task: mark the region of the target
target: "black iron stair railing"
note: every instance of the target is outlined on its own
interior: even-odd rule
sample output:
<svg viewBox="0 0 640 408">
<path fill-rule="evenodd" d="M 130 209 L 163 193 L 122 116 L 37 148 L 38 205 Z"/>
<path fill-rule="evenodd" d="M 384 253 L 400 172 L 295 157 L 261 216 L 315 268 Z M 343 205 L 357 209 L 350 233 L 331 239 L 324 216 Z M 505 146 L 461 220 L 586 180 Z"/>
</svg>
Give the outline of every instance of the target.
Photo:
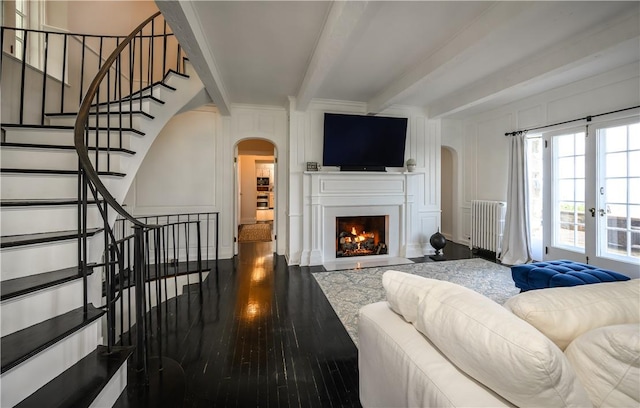
<svg viewBox="0 0 640 408">
<path fill-rule="evenodd" d="M 0 71 L 2 75 L 3 97 L 14 101 L 9 110 L 3 110 L 3 124 L 46 126 L 47 115 L 61 115 L 77 112 L 91 80 L 105 64 L 106 58 L 125 41 L 126 36 L 84 34 L 19 28 L 2 26 L 0 30 Z M 109 69 L 97 102 L 107 109 L 106 101 L 122 101 L 127 106 L 127 99 L 140 101 L 145 89 L 151 86 L 170 70 L 183 73 L 181 48 L 164 20 L 156 25 L 157 18 L 151 22 L 153 31 L 140 35 Z M 129 113 L 121 116 L 114 123 L 124 128 L 124 119 L 136 112 L 131 108 Z M 20 48 L 14 46 L 15 38 L 21 36 L 23 40 Z M 155 29 L 160 24 L 163 30 Z M 148 43 L 140 47 L 141 42 Z"/>
<path fill-rule="evenodd" d="M 188 287 L 193 283 L 197 284 L 199 297 L 202 301 L 202 292 L 203 272 L 212 270 L 213 265 L 208 258 L 203 259 L 203 244 L 209 241 L 206 237 L 212 233 L 217 234 L 217 213 L 189 214 L 190 220 L 184 220 L 188 214 L 164 216 L 160 223 L 149 227 L 142 227 L 131 224 L 130 220 L 122 218 L 117 220 L 114 230 L 117 240 L 109 244 L 109 261 L 103 286 L 103 294 L 109 307 L 107 311 L 107 318 L 110 323 L 107 328 L 107 344 L 136 345 L 140 367 L 144 367 L 150 356 L 150 338 L 155 336 L 158 352 L 161 358 L 163 331 L 163 312 L 168 313 L 168 304 L 167 300 L 178 297 L 181 292 L 181 285 Z M 202 228 L 202 224 L 205 219 L 216 220 L 215 226 Z M 132 229 L 133 233 L 120 237 L 121 234 Z M 173 221 L 169 219 L 181 217 L 183 221 Z M 197 276 L 195 281 L 191 281 L 193 275 Z M 180 262 L 180 257 L 187 260 Z M 190 259 L 189 252 L 193 252 Z"/>
<path fill-rule="evenodd" d="M 217 260 L 219 256 L 219 249 L 218 245 L 219 233 L 219 212 L 199 212 L 197 213 L 164 214 L 139 216 L 136 219 L 146 224 L 159 225 L 165 225 L 185 223 L 189 224 L 198 221 L 204 226 L 201 236 L 204 240 L 201 248 L 205 249 L 204 260 L 212 259 Z M 132 224 L 125 218 L 118 217 L 114 229 L 117 238 L 121 238 L 127 235 L 127 232 L 132 228 Z M 170 260 L 178 260 L 178 255 L 177 251 L 180 250 L 180 236 L 176 236 L 176 244 L 173 248 L 173 258 Z M 192 232 L 188 228 L 183 233 L 184 240 L 188 242 L 189 238 L 193 238 Z M 187 251 L 185 256 L 188 262 L 190 252 Z M 170 259 L 163 259 L 163 262 L 167 263 Z"/>
<path fill-rule="evenodd" d="M 203 271 L 212 271 L 215 264 L 211 261 L 209 251 L 217 255 L 218 229 L 218 212 L 173 214 L 140 217 L 138 220 L 148 224 L 152 219 L 154 227 L 143 231 L 142 239 L 145 245 L 142 249 L 143 265 L 142 281 L 149 296 L 142 300 L 143 309 L 147 311 L 146 320 L 140 323 L 149 329 L 144 331 L 152 332 L 153 320 L 150 311 L 159 306 L 160 300 L 178 297 L 181 290 L 180 285 L 191 286 L 192 275 L 197 275 L 198 291 L 202 294 L 201 282 Z M 131 295 L 136 285 L 137 276 L 131 272 L 135 270 L 135 245 L 136 233 L 128 234 L 135 227 L 128 219 L 118 218 L 113 229 L 117 241 L 111 245 L 111 259 L 118 259 L 117 263 L 113 260 L 110 266 L 108 278 L 103 287 L 103 296 L 107 296 L 111 292 L 123 292 L 112 312 L 112 318 L 116 325 L 110 328 L 109 336 L 117 343 L 124 345 L 133 344 L 131 326 L 134 318 L 131 314 L 136 297 Z M 156 324 L 160 325 L 161 321 L 156 318 Z M 117 252 L 123 255 L 117 258 Z M 156 334 L 160 327 L 156 326 Z M 168 305 L 165 301 L 165 310 Z"/>
<path fill-rule="evenodd" d="M 83 279 L 87 288 L 86 270 L 89 259 L 87 240 L 87 206 L 91 196 L 96 203 L 104 223 L 104 243 L 105 291 L 107 315 L 107 346 L 109 350 L 118 341 L 116 335 L 128 331 L 135 322 L 136 369 L 144 374 L 144 383 L 148 382 L 147 366 L 151 327 L 146 324 L 146 316 L 151 313 L 153 308 L 158 315 L 156 330 L 162 330 L 160 315 L 163 309 L 159 306 L 163 298 L 161 285 L 162 265 L 160 254 L 173 244 L 168 240 L 169 228 L 188 228 L 193 224 L 196 229 L 200 229 L 200 221 L 179 222 L 168 225 L 149 224 L 135 218 L 126 211 L 107 188 L 96 171 L 100 158 L 96 155 L 92 163 L 88 147 L 91 141 L 97 146 L 101 144 L 102 132 L 106 132 L 107 162 L 109 155 L 109 141 L 112 133 L 118 134 L 122 128 L 123 116 L 129 116 L 129 124 L 134 109 L 143 110 L 143 100 L 147 97 L 152 97 L 157 81 L 161 81 L 167 71 L 167 55 L 177 55 L 177 72 L 181 71 L 179 62 L 182 54 L 179 45 L 171 34 L 167 33 L 167 27 L 159 12 L 142 22 L 129 36 L 120 40 L 111 54 L 106 57 L 94 79 L 90 83 L 83 98 L 74 129 L 74 142 L 79 162 L 78 178 L 79 216 L 78 220 L 80 235 L 78 246 L 79 265 L 83 273 Z M 132 227 L 133 233 L 117 238 L 112 227 L 117 215 Z M 199 232 L 196 237 L 199 283 L 202 284 L 200 238 Z M 98 128 L 102 117 L 106 122 L 105 130 L 92 132 L 90 121 Z M 128 296 L 128 305 L 135 304 L 133 317 L 131 307 L 125 307 L 124 296 Z M 118 117 L 114 124 L 110 121 L 113 116 Z M 149 275 L 155 270 L 155 280 Z M 128 83 L 123 80 L 124 76 L 129 77 Z M 155 305 L 150 300 L 155 296 Z M 163 336 L 157 335 L 158 342 Z M 159 345 L 159 354 L 163 348 Z"/>
</svg>

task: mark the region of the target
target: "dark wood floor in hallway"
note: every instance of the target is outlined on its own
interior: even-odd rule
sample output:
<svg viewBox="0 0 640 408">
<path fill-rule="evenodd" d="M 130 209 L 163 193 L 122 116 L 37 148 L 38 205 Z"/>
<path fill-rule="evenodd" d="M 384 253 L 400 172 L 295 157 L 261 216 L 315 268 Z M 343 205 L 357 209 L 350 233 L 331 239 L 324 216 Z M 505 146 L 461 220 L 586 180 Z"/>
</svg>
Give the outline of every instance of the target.
<svg viewBox="0 0 640 408">
<path fill-rule="evenodd" d="M 178 363 L 166 364 L 163 375 L 152 379 L 148 392 L 131 385 L 117 403 L 122 407 L 147 406 L 224 407 L 359 407 L 357 349 L 307 268 L 287 267 L 284 257 L 271 254 L 272 243 L 240 243 L 239 256 L 234 260 L 219 261 L 217 271 L 213 271 L 205 281 L 202 302 L 196 291 L 169 302 L 162 345 L 164 357 Z M 178 384 L 183 371 L 184 385 Z M 152 348 L 150 355 L 158 354 Z"/>
</svg>

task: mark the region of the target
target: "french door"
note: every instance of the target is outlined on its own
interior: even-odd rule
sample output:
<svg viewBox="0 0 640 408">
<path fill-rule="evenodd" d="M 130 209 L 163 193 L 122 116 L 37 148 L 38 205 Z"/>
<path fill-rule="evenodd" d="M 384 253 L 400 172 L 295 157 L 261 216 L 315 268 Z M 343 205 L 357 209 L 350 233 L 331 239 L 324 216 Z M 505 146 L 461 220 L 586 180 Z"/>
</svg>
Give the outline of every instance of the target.
<svg viewBox="0 0 640 408">
<path fill-rule="evenodd" d="M 620 120 L 595 123 L 588 126 L 545 133 L 545 184 L 544 225 L 545 259 L 568 259 L 622 272 L 634 277 L 640 276 L 640 119 L 635 117 Z"/>
</svg>

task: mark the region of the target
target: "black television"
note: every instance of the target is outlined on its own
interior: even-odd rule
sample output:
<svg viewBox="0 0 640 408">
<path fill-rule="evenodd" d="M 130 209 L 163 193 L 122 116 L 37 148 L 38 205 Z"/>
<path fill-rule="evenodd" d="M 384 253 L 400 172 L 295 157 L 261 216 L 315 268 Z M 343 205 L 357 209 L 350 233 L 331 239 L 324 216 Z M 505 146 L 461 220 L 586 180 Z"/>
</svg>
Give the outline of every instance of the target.
<svg viewBox="0 0 640 408">
<path fill-rule="evenodd" d="M 354 115 L 325 113 L 324 124 L 323 166 L 339 166 L 341 171 L 385 171 L 387 167 L 404 167 L 404 162 L 407 122 L 407 118 Z"/>
</svg>

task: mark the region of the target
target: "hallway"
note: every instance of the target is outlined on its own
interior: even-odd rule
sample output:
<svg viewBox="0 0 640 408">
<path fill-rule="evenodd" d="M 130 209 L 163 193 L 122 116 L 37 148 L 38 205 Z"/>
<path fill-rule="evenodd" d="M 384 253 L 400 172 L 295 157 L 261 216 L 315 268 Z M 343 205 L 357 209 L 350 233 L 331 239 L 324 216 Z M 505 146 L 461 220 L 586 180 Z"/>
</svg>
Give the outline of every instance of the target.
<svg viewBox="0 0 640 408">
<path fill-rule="evenodd" d="M 180 367 L 166 363 L 164 380 L 151 378 L 150 392 L 146 395 L 130 385 L 117 404 L 122 407 L 149 406 L 179 407 L 183 388 L 185 407 L 315 407 L 340 407 L 359 406 L 358 389 L 357 350 L 324 295 L 307 268 L 288 267 L 284 258 L 271 253 L 271 243 L 241 243 L 239 247 L 239 256 L 234 260 L 222 260 L 205 281 L 201 308 L 197 290 L 179 297 L 177 302 L 170 300 L 163 342 L 164 357 L 177 361 L 184 370 L 184 388 L 174 382 L 180 377 Z"/>
</svg>

